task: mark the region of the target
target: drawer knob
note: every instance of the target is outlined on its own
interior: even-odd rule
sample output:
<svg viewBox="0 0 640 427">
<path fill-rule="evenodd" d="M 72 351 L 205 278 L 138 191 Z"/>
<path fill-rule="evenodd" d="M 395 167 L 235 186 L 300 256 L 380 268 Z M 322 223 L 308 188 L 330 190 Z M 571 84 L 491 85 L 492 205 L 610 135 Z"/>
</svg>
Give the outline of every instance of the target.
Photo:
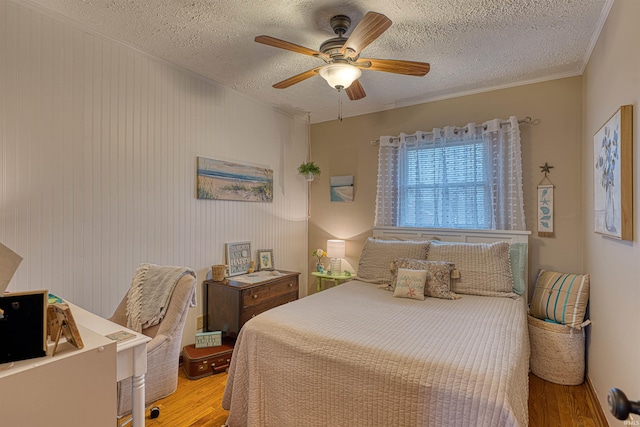
<svg viewBox="0 0 640 427">
<path fill-rule="evenodd" d="M 293 285 L 292 283 L 289 283 L 288 286 L 289 287 L 291 288 Z"/>
<path fill-rule="evenodd" d="M 250 317 L 253 318 L 257 315 L 254 314 Z"/>
<path fill-rule="evenodd" d="M 255 294 L 251 296 L 255 299 L 259 298 L 258 297 L 258 296 L 259 295 Z"/>
</svg>

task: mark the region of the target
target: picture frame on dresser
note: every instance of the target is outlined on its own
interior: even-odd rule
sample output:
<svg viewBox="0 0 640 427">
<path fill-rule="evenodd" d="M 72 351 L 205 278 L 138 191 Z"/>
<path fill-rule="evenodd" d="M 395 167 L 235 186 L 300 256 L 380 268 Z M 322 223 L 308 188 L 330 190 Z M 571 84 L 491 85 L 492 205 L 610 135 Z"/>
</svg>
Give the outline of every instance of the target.
<svg viewBox="0 0 640 427">
<path fill-rule="evenodd" d="M 248 273 L 251 266 L 251 260 L 252 254 L 250 241 L 244 241 L 242 242 L 238 242 L 226 243 L 225 246 L 226 263 L 228 266 L 228 276 L 230 277 Z"/>
<path fill-rule="evenodd" d="M 260 249 L 257 251 L 258 257 L 258 271 L 267 271 L 274 270 L 273 249 Z"/>
</svg>

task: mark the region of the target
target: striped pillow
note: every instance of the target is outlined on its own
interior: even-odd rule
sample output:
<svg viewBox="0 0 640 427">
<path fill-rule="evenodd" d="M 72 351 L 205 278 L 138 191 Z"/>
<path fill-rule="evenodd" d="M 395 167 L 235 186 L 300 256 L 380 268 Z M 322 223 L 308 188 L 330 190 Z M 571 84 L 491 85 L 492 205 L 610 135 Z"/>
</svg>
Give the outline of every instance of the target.
<svg viewBox="0 0 640 427">
<path fill-rule="evenodd" d="M 543 320 L 547 319 L 579 329 L 584 320 L 589 295 L 590 275 L 568 274 L 552 271 L 541 270 L 538 274 L 530 309 L 532 315 Z"/>
</svg>

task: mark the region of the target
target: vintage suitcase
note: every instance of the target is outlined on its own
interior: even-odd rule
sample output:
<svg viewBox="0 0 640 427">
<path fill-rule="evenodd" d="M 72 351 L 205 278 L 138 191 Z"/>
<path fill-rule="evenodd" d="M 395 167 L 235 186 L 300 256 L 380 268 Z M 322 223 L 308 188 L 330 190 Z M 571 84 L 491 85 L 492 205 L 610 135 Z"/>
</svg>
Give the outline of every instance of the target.
<svg viewBox="0 0 640 427">
<path fill-rule="evenodd" d="M 193 344 L 183 347 L 183 362 L 182 366 L 188 379 L 199 379 L 217 373 L 222 372 L 229 366 L 233 350 L 234 340 L 229 338 L 224 338 L 221 346 L 198 348 Z"/>
</svg>

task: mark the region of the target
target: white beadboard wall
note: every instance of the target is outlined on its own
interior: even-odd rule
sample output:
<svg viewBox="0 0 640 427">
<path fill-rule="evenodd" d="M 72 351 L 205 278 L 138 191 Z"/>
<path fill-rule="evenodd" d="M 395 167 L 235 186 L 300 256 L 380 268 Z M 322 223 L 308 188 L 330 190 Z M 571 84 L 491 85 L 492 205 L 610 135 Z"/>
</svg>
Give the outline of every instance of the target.
<svg viewBox="0 0 640 427">
<path fill-rule="evenodd" d="M 136 267 L 142 262 L 188 266 L 197 271 L 199 306 L 189 314 L 184 341 L 193 342 L 196 315 L 202 312 L 202 284 L 212 264 L 224 262 L 224 242 L 251 241 L 253 249 L 273 249 L 275 267 L 301 272 L 301 293 L 306 295 L 307 241 L 307 184 L 295 169 L 306 157 L 308 131 L 305 117 L 292 117 L 209 80 L 97 34 L 26 3 L 0 0 L 0 241 L 20 254 L 24 259 L 8 290 L 47 289 L 101 316 L 110 316 L 128 289 Z M 274 203 L 260 203 L 202 200 L 195 199 L 196 156 L 232 161 L 274 169 Z"/>
</svg>

